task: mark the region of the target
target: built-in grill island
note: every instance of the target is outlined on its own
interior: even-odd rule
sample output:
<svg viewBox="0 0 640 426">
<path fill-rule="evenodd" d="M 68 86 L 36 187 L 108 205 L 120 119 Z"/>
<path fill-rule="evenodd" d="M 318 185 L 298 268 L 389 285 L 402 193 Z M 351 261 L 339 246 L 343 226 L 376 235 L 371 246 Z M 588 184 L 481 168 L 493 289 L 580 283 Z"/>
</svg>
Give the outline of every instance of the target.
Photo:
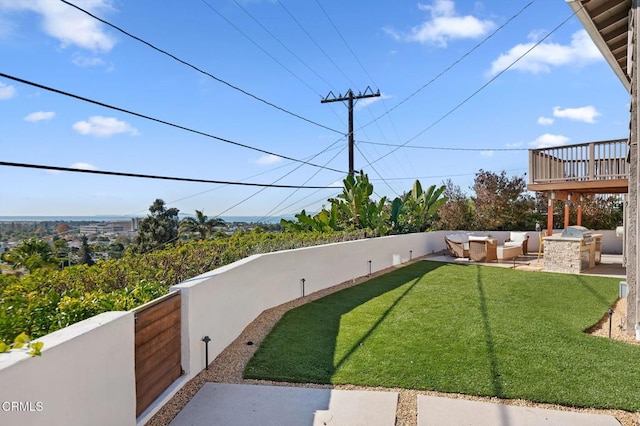
<svg viewBox="0 0 640 426">
<path fill-rule="evenodd" d="M 602 241 L 602 234 L 595 234 L 590 230 L 582 226 L 568 226 L 561 234 L 557 234 L 543 238 L 544 242 L 544 270 L 551 272 L 579 273 L 593 267 L 600 262 Z"/>
</svg>

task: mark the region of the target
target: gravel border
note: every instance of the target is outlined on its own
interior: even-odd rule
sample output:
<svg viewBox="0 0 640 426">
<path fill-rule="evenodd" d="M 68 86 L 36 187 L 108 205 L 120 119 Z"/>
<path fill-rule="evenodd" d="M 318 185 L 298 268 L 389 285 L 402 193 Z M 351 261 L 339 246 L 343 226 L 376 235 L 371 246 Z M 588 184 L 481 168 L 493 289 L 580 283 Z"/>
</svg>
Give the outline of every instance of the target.
<svg viewBox="0 0 640 426">
<path fill-rule="evenodd" d="M 397 392 L 399 396 L 396 415 L 396 426 L 417 426 L 417 395 L 426 395 L 498 403 L 506 405 L 534 407 L 548 409 L 608 415 L 614 416 L 623 426 L 640 426 L 640 414 L 618 410 L 609 410 L 567 407 L 553 404 L 541 404 L 523 400 L 505 400 L 493 397 L 479 397 L 466 395 L 396 388 L 385 388 L 348 385 L 326 385 L 291 383 L 244 379 L 242 373 L 247 363 L 261 343 L 281 317 L 289 310 L 343 289 L 357 285 L 377 276 L 383 275 L 400 267 L 417 262 L 429 256 L 425 256 L 400 265 L 382 270 L 368 276 L 348 281 L 340 284 L 291 301 L 265 311 L 249 325 L 242 332 L 228 347 L 223 350 L 209 366 L 209 370 L 203 370 L 178 391 L 171 400 L 162 407 L 145 425 L 152 426 L 167 426 L 172 420 L 206 382 L 212 382 L 317 388 L 353 390 L 372 390 Z M 614 313 L 612 317 L 612 338 L 635 344 L 639 344 L 620 327 L 616 327 L 626 316 L 626 305 L 624 300 L 619 299 L 614 306 Z M 608 337 L 608 317 L 606 313 L 602 320 L 590 330 L 591 334 Z"/>
</svg>

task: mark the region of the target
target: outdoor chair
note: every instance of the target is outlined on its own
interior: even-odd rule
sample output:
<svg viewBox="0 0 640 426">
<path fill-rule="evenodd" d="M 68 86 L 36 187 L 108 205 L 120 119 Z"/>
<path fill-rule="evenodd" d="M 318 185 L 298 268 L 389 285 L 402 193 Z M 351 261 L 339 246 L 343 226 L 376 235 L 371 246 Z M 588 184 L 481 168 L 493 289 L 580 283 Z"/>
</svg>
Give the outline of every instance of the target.
<svg viewBox="0 0 640 426">
<path fill-rule="evenodd" d="M 481 240 L 469 239 L 469 256 L 470 260 L 477 262 L 488 262 L 497 261 L 497 241 L 493 239 L 487 239 Z"/>
<path fill-rule="evenodd" d="M 512 231 L 507 239 L 505 239 L 504 246 L 507 247 L 516 247 L 520 246 L 522 249 L 522 254 L 525 255 L 528 253 L 528 245 L 529 235 L 525 232 L 514 232 Z"/>
<path fill-rule="evenodd" d="M 451 234 L 445 236 L 445 240 L 447 251 L 450 255 L 454 257 L 465 258 L 469 258 L 469 245 L 468 238 L 466 234 Z"/>
</svg>

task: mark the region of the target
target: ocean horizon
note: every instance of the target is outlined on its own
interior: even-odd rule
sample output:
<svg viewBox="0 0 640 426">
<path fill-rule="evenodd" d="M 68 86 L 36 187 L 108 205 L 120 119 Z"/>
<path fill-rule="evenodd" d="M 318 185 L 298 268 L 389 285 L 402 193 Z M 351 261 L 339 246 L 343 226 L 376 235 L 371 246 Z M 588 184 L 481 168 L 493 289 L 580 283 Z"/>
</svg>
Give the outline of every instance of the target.
<svg viewBox="0 0 640 426">
<path fill-rule="evenodd" d="M 130 220 L 134 218 L 143 219 L 146 215 L 137 216 L 133 215 L 124 216 L 112 215 L 85 215 L 83 216 L 0 216 L 0 222 L 44 222 L 48 221 L 55 222 L 110 222 Z M 255 216 L 221 216 L 220 218 L 229 223 L 235 222 L 258 223 L 279 223 L 281 219 L 292 219 L 294 216 L 273 216 L 269 217 Z M 180 218 L 188 217 L 191 215 L 179 215 Z"/>
</svg>

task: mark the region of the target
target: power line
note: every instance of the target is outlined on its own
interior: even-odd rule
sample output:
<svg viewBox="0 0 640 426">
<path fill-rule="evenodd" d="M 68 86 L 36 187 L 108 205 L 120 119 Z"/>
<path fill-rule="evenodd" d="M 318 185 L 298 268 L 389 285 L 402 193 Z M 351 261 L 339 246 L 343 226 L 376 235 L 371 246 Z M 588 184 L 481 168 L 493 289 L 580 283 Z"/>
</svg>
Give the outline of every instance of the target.
<svg viewBox="0 0 640 426">
<path fill-rule="evenodd" d="M 353 91 L 350 89 L 346 92 L 345 96 L 339 95 L 336 97 L 331 91 L 326 97 L 321 100 L 321 103 L 328 103 L 340 101 L 347 101 L 348 111 L 348 135 L 349 157 L 349 174 L 354 175 L 354 142 L 353 119 L 353 112 L 354 100 L 366 98 L 379 97 L 380 95 L 379 89 L 375 94 L 368 86 L 364 93 L 358 93 L 358 95 L 354 95 Z"/>
<path fill-rule="evenodd" d="M 528 151 L 528 148 L 473 148 L 451 147 L 445 147 L 425 146 L 402 144 L 394 144 L 368 141 L 358 140 L 358 143 L 374 145 L 395 147 L 402 148 L 422 149 L 431 150 L 458 151 Z"/>
<path fill-rule="evenodd" d="M 336 63 L 331 57 L 319 44 L 310 34 L 304 27 L 295 17 L 290 11 L 280 0 L 276 0 L 277 2 L 286 12 L 298 26 L 305 34 L 316 46 L 324 55 L 349 82 L 355 87 L 356 85 L 350 79 L 346 74 Z"/>
<path fill-rule="evenodd" d="M 125 177 L 141 178 L 165 180 L 188 182 L 207 183 L 224 184 L 228 185 L 245 186 L 280 188 L 315 189 L 327 189 L 332 187 L 291 185 L 271 184 L 245 182 L 213 180 L 208 179 L 188 178 L 174 177 L 155 175 L 97 170 L 90 170 L 56 166 L 9 162 L 0 161 L 0 166 L 15 167 L 60 171 L 103 175 Z"/>
<path fill-rule="evenodd" d="M 266 27 L 243 6 L 236 0 L 231 0 L 241 9 L 255 22 L 266 32 L 279 44 L 301 63 L 310 71 L 326 84 L 330 87 L 330 83 L 326 80 L 314 69 L 310 66 L 286 45 L 271 31 Z"/>
<path fill-rule="evenodd" d="M 168 204 L 174 204 L 180 201 L 206 194 L 222 188 L 228 185 L 221 185 L 210 189 L 193 194 L 185 196 L 175 200 L 168 202 Z M 250 179 L 269 173 L 276 171 L 276 170 L 290 166 L 293 163 L 286 163 L 288 164 L 283 164 L 268 170 L 263 171 L 242 179 L 238 182 L 243 182 Z M 333 146 L 335 143 L 319 153 L 312 156 L 307 157 L 306 160 L 312 159 L 316 157 L 320 154 L 328 151 L 337 148 Z M 144 209 L 139 211 L 131 214 L 147 211 Z M 296 171 L 299 167 L 293 170 Z"/>
<path fill-rule="evenodd" d="M 201 0 L 202 3 L 224 20 L 237 31 L 241 34 L 246 38 L 286 71 L 308 88 L 310 90 L 319 96 L 322 96 L 306 82 L 283 64 L 259 44 L 245 33 L 228 19 L 224 16 L 216 9 L 209 3 L 205 0 Z"/>
<path fill-rule="evenodd" d="M 360 61 L 354 52 L 333 21 L 324 8 L 318 0 L 316 0 L 316 3 L 322 11 L 325 16 L 336 32 L 347 48 L 354 57 L 360 66 L 373 83 L 373 80 Z"/>
<path fill-rule="evenodd" d="M 404 177 L 386 178 L 386 180 L 406 180 L 427 179 L 448 178 L 452 177 L 473 176 L 478 172 L 473 173 L 451 174 L 444 175 L 428 176 L 408 177 Z M 504 170 L 505 172 L 516 171 L 529 170 L 525 168 L 520 168 L 518 169 L 510 169 Z M 373 181 L 382 180 L 380 179 L 370 179 Z"/>
<path fill-rule="evenodd" d="M 548 38 L 571 19 L 574 17 L 577 11 L 575 11 L 531 47 L 502 70 L 495 75 L 479 88 L 464 99 L 430 125 L 412 137 L 403 144 L 393 149 L 386 154 L 372 162 L 372 164 L 378 161 L 396 151 L 402 147 L 408 144 L 432 128 L 452 114 L 505 73 L 510 69 L 518 62 Z"/>
<path fill-rule="evenodd" d="M 358 151 L 368 164 L 371 169 L 379 176 L 380 180 L 382 180 L 384 184 L 386 184 L 389 189 L 398 196 L 400 196 L 397 191 L 393 188 L 391 186 L 387 181 L 377 170 L 371 163 L 368 159 L 367 157 L 357 144 L 356 148 Z M 377 196 L 381 198 L 379 194 L 376 193 Z"/>
<path fill-rule="evenodd" d="M 511 17 L 494 31 L 468 51 L 446 68 L 418 89 L 394 106 L 373 120 L 361 126 L 365 127 L 380 119 L 384 116 L 389 114 L 415 96 L 440 78 L 464 60 L 501 30 L 505 27 L 521 14 L 537 0 L 532 0 L 528 3 L 514 15 Z"/>
<path fill-rule="evenodd" d="M 132 34 L 117 26 L 66 0 L 59 0 L 64 3 L 80 11 L 110 27 L 147 46 L 158 52 L 163 54 L 193 69 L 198 72 L 211 78 L 227 86 L 267 105 L 302 120 L 335 133 L 341 133 L 341 132 L 306 118 L 266 100 L 251 93 L 220 78 L 186 61 L 181 59 L 170 53 Z"/>
<path fill-rule="evenodd" d="M 57 89 L 27 80 L 23 79 L 0 72 L 0 76 L 11 80 L 52 92 L 70 97 L 79 100 L 121 112 L 158 123 L 203 136 L 223 142 L 270 155 L 312 166 L 340 173 L 346 172 L 336 169 L 328 168 L 312 163 L 290 157 L 237 142 L 207 133 L 146 115 L 91 99 Z"/>
<path fill-rule="evenodd" d="M 271 214 L 279 207 L 296 193 L 298 190 L 296 189 L 288 195 L 274 207 L 269 211 L 265 214 L 263 216 L 260 220 L 261 220 L 267 217 Z M 305 185 L 312 179 L 321 171 L 317 170 L 314 174 L 311 175 L 308 179 L 304 181 L 303 185 Z M 336 158 L 342 151 L 343 150 L 340 150 L 330 159 L 324 164 L 328 164 Z"/>
<path fill-rule="evenodd" d="M 324 14 L 351 54 L 369 79 L 372 83 L 379 87 L 372 76 L 364 66 L 355 52 L 339 30 L 335 24 L 332 19 L 318 0 L 316 0 L 317 5 L 318 5 Z M 400 137 L 394 122 L 390 114 L 387 106 L 385 100 L 384 102 L 384 97 L 380 97 L 381 100 L 386 112 L 390 123 L 393 130 L 398 141 L 400 141 Z M 376 120 L 374 119 L 378 128 L 382 135 L 382 132 Z M 373 119 L 374 118 L 373 113 L 370 109 L 369 112 Z M 412 162 L 408 162 L 412 170 L 413 170 Z"/>
</svg>

